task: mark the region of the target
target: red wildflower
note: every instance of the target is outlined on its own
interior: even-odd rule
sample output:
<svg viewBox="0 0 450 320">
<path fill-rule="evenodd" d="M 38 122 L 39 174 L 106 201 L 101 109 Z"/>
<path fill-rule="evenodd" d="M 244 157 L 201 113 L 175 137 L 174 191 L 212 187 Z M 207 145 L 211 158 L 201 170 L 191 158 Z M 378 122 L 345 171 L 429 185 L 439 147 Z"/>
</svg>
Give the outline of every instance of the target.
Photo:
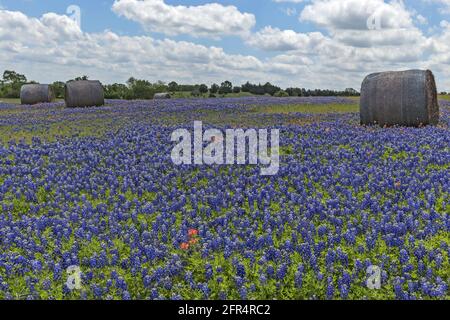
<svg viewBox="0 0 450 320">
<path fill-rule="evenodd" d="M 180 246 L 181 249 L 184 250 L 188 250 L 189 248 L 189 244 L 187 243 L 182 243 Z"/>
<path fill-rule="evenodd" d="M 198 235 L 198 233 L 199 233 L 197 229 L 190 229 L 188 232 L 188 236 L 190 237 L 194 237 Z"/>
</svg>

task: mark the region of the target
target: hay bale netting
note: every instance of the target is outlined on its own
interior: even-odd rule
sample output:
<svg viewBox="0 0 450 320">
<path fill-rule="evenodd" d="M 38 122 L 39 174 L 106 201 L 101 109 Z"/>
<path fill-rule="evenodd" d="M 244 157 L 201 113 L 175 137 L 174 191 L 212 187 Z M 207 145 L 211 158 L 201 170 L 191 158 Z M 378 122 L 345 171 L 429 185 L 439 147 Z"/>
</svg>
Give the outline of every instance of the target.
<svg viewBox="0 0 450 320">
<path fill-rule="evenodd" d="M 84 107 L 101 106 L 105 104 L 104 94 L 104 90 L 102 85 L 99 81 L 83 80 L 78 81 L 70 81 L 66 83 L 65 88 L 65 100 L 66 106 L 71 108 L 76 107 Z"/>
<path fill-rule="evenodd" d="M 389 126 L 398 125 L 405 126 L 436 125 L 439 121 L 439 109 L 435 79 L 432 71 L 414 70 L 407 70 L 409 71 L 376 73 L 367 76 L 363 82 L 361 92 L 360 108 L 361 124 L 368 125 L 377 123 L 382 126 Z"/>
<path fill-rule="evenodd" d="M 154 95 L 154 99 L 171 99 L 171 95 L 168 93 L 157 93 Z"/>
<path fill-rule="evenodd" d="M 32 105 L 40 103 L 48 103 L 52 102 L 55 98 L 53 91 L 50 85 L 46 84 L 26 84 L 21 87 L 20 97 L 22 105 Z"/>
</svg>

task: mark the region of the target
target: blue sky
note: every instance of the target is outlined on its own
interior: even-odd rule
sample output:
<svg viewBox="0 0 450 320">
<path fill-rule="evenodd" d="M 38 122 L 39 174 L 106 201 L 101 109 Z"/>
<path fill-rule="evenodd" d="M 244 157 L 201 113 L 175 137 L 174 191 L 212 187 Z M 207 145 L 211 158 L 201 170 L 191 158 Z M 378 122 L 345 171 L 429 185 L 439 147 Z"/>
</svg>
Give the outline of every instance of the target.
<svg viewBox="0 0 450 320">
<path fill-rule="evenodd" d="M 122 82 L 132 75 L 153 80 L 212 83 L 230 79 L 234 81 L 271 81 L 283 86 L 328 87 L 358 86 L 362 77 L 367 73 L 388 69 L 435 68 L 442 87 L 450 91 L 450 78 L 441 71 L 450 63 L 445 42 L 450 34 L 450 0 L 385 1 L 381 0 L 277 0 L 229 0 L 225 1 L 177 0 L 0 0 L 0 6 L 5 18 L 0 23 L 0 35 L 5 51 L 13 54 L 14 58 L 0 55 L 0 69 L 16 68 L 38 81 L 65 80 L 78 73 L 86 73 L 105 82 Z M 26 32 L 25 23 L 35 26 L 35 37 L 52 35 L 45 47 L 42 43 L 22 43 L 21 32 Z M 77 5 L 81 10 L 81 27 L 78 32 L 66 17 L 69 5 Z M 380 30 L 368 30 L 365 22 L 372 11 L 380 13 Z M 96 59 L 96 55 L 106 57 L 114 54 L 111 64 Z M 114 46 L 107 41 L 113 35 L 119 38 Z M 49 61 L 48 50 L 57 56 L 54 62 Z M 15 41 L 7 29 L 18 33 Z M 73 38 L 71 45 L 65 38 L 69 34 Z M 64 35 L 57 31 L 58 26 L 64 30 Z M 157 17 L 162 10 L 166 16 Z M 229 14 L 229 20 L 220 18 Z M 214 16 L 216 9 L 222 14 Z"/>
</svg>

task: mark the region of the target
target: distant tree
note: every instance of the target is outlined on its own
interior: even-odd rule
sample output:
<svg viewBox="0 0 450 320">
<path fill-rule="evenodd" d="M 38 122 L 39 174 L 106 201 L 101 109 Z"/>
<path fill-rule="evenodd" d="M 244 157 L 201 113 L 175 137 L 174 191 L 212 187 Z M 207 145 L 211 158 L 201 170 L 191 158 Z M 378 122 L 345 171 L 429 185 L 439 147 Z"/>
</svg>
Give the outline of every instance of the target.
<svg viewBox="0 0 450 320">
<path fill-rule="evenodd" d="M 149 81 L 136 79 L 132 76 L 127 82 L 127 83 L 129 90 L 127 97 L 127 99 L 152 99 L 155 93 L 155 91 L 152 87 L 151 83 Z"/>
<path fill-rule="evenodd" d="M 264 92 L 273 96 L 278 92 L 282 89 L 278 87 L 271 84 L 272 83 L 267 82 L 264 86 Z"/>
<path fill-rule="evenodd" d="M 123 84 L 118 84 L 117 83 L 113 84 L 104 86 L 105 96 L 106 99 L 123 99 L 132 98 L 131 95 L 130 90 L 127 86 Z"/>
<path fill-rule="evenodd" d="M 27 81 L 27 80 L 26 76 L 15 72 L 16 71 L 6 70 L 5 70 L 3 74 L 3 82 L 7 84 L 22 83 L 26 83 Z"/>
<path fill-rule="evenodd" d="M 358 94 L 358 91 L 352 88 L 349 88 L 345 89 L 345 94 L 349 96 L 354 96 Z"/>
<path fill-rule="evenodd" d="M 52 84 L 51 83 L 51 87 L 54 93 L 56 98 L 60 98 L 60 99 L 64 98 L 65 94 L 65 83 L 60 81 L 57 81 Z"/>
<path fill-rule="evenodd" d="M 201 94 L 204 94 L 208 93 L 208 86 L 204 84 L 201 84 L 198 89 Z"/>
<path fill-rule="evenodd" d="M 20 98 L 20 91 L 23 84 L 27 83 L 27 78 L 23 75 L 10 70 L 5 70 L 3 74 L 3 79 L 1 83 L 0 92 L 0 97 L 9 98 Z"/>
<path fill-rule="evenodd" d="M 213 84 L 210 89 L 210 93 L 213 94 L 219 93 L 218 92 L 220 88 L 217 84 Z"/>
<path fill-rule="evenodd" d="M 233 88 L 233 93 L 237 94 L 241 92 L 241 87 L 237 86 L 236 86 L 234 87 Z"/>
<path fill-rule="evenodd" d="M 80 77 L 77 77 L 73 80 L 77 81 L 84 80 L 89 80 L 89 77 L 85 75 L 84 75 Z"/>
<path fill-rule="evenodd" d="M 302 96 L 302 89 L 300 88 L 288 88 L 285 90 L 288 95 L 292 97 L 293 96 Z"/>
<path fill-rule="evenodd" d="M 174 92 L 179 91 L 179 87 L 177 83 L 178 82 L 173 81 L 169 83 L 168 86 L 170 92 Z"/>
<path fill-rule="evenodd" d="M 288 97 L 289 95 L 286 91 L 282 90 L 279 91 L 274 94 L 275 97 Z"/>
<path fill-rule="evenodd" d="M 229 81 L 224 81 L 221 85 L 219 90 L 219 94 L 227 94 L 232 93 L 233 86 L 231 82 Z"/>
<path fill-rule="evenodd" d="M 243 92 L 250 92 L 251 89 L 253 85 L 248 82 L 247 83 L 241 86 L 242 93 Z"/>
</svg>

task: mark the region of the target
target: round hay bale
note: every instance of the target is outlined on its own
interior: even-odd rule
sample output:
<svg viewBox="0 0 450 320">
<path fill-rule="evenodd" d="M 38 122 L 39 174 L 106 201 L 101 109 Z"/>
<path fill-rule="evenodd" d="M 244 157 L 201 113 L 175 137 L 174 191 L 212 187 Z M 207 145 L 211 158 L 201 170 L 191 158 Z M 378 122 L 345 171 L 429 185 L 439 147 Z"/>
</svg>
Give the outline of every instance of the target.
<svg viewBox="0 0 450 320">
<path fill-rule="evenodd" d="M 383 126 L 391 126 L 395 125 L 406 126 L 437 125 L 439 121 L 439 109 L 435 79 L 433 73 L 429 70 L 407 70 L 409 71 L 375 73 L 370 75 L 365 78 L 362 84 L 360 106 L 360 110 L 361 124 L 365 125 L 376 124 Z"/>
<path fill-rule="evenodd" d="M 154 95 L 154 99 L 171 99 L 171 95 L 168 93 L 157 93 Z"/>
<path fill-rule="evenodd" d="M 40 103 L 48 103 L 52 102 L 55 98 L 53 91 L 50 85 L 46 84 L 26 84 L 21 87 L 20 97 L 22 105 L 32 105 Z"/>
<path fill-rule="evenodd" d="M 72 108 L 77 107 L 85 107 L 100 106 L 104 105 L 105 101 L 104 96 L 104 90 L 102 85 L 100 81 L 84 80 L 78 81 L 70 81 L 66 83 L 65 88 L 65 99 L 66 107 Z"/>
</svg>

